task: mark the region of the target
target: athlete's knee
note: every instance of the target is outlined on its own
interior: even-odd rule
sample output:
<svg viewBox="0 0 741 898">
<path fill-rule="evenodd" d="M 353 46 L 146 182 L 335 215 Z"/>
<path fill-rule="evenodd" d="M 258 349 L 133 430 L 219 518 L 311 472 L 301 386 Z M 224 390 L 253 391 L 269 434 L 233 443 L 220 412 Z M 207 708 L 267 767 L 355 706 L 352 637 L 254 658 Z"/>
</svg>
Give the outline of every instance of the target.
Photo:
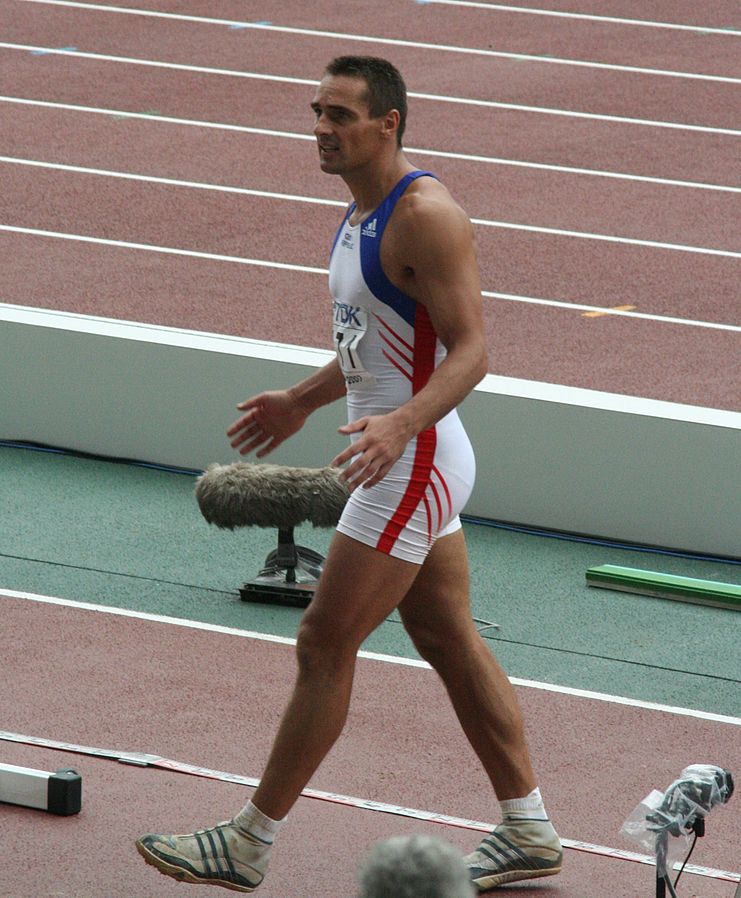
<svg viewBox="0 0 741 898">
<path fill-rule="evenodd" d="M 407 631 L 420 656 L 434 668 L 437 669 L 445 666 L 459 657 L 461 650 L 461 640 L 466 638 L 468 634 L 461 633 L 457 627 L 436 625 L 420 618 L 405 618 L 404 624 Z"/>
<path fill-rule="evenodd" d="M 417 618 L 407 618 L 403 622 L 407 632 L 415 647 L 424 660 L 435 667 L 442 663 L 452 650 L 450 633 Z"/>
<path fill-rule="evenodd" d="M 296 653 L 300 673 L 304 675 L 324 674 L 334 676 L 349 665 L 354 665 L 356 648 L 325 615 L 312 613 L 311 605 L 302 619 L 297 636 Z"/>
</svg>

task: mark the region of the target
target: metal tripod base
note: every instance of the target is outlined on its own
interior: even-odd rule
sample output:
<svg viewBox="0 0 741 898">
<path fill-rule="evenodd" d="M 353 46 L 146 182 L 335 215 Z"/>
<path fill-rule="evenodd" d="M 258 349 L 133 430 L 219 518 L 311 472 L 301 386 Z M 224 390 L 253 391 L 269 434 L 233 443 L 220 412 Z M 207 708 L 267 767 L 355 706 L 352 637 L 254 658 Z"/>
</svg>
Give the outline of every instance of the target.
<svg viewBox="0 0 741 898">
<path fill-rule="evenodd" d="M 256 578 L 245 583 L 239 591 L 243 601 L 282 605 L 307 608 L 312 599 L 321 574 L 324 560 L 323 556 L 305 547 L 295 545 L 293 537 L 293 528 L 279 530 L 277 549 L 270 552 L 265 561 L 265 565 Z"/>
</svg>

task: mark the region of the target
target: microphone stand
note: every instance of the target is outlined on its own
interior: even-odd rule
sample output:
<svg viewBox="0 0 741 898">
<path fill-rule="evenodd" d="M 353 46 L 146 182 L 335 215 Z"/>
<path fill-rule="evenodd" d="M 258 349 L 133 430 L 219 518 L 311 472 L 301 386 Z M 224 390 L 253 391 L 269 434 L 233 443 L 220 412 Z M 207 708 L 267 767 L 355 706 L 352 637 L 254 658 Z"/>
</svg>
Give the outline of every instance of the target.
<svg viewBox="0 0 741 898">
<path fill-rule="evenodd" d="M 666 898 L 668 888 L 671 898 L 679 898 L 670 880 L 670 876 L 667 866 L 667 857 L 669 833 L 665 828 L 656 837 L 657 876 L 656 885 L 656 898 Z M 696 816 L 692 824 L 692 830 L 698 838 L 704 836 L 705 832 L 704 817 Z"/>
</svg>

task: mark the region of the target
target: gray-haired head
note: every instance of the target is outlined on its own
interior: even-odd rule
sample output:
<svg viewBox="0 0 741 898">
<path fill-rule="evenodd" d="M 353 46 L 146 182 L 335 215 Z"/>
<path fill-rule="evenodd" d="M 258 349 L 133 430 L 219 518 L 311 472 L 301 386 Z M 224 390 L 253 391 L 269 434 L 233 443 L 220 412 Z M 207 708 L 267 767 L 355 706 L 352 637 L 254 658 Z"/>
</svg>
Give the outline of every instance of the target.
<svg viewBox="0 0 741 898">
<path fill-rule="evenodd" d="M 461 855 L 448 843 L 440 839 L 419 834 L 408 836 L 397 836 L 376 844 L 371 850 L 360 871 L 360 898 L 474 898 L 476 893 Z"/>
</svg>

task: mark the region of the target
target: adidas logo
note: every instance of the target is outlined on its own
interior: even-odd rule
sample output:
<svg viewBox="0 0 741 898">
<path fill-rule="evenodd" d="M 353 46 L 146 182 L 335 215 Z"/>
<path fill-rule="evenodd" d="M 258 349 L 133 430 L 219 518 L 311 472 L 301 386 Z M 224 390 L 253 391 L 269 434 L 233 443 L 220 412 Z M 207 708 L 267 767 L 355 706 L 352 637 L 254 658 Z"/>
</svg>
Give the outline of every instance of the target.
<svg viewBox="0 0 741 898">
<path fill-rule="evenodd" d="M 377 225 L 377 219 L 375 218 L 365 226 L 364 226 L 361 232 L 363 236 L 374 237 L 374 239 L 377 235 L 376 229 Z"/>
</svg>

